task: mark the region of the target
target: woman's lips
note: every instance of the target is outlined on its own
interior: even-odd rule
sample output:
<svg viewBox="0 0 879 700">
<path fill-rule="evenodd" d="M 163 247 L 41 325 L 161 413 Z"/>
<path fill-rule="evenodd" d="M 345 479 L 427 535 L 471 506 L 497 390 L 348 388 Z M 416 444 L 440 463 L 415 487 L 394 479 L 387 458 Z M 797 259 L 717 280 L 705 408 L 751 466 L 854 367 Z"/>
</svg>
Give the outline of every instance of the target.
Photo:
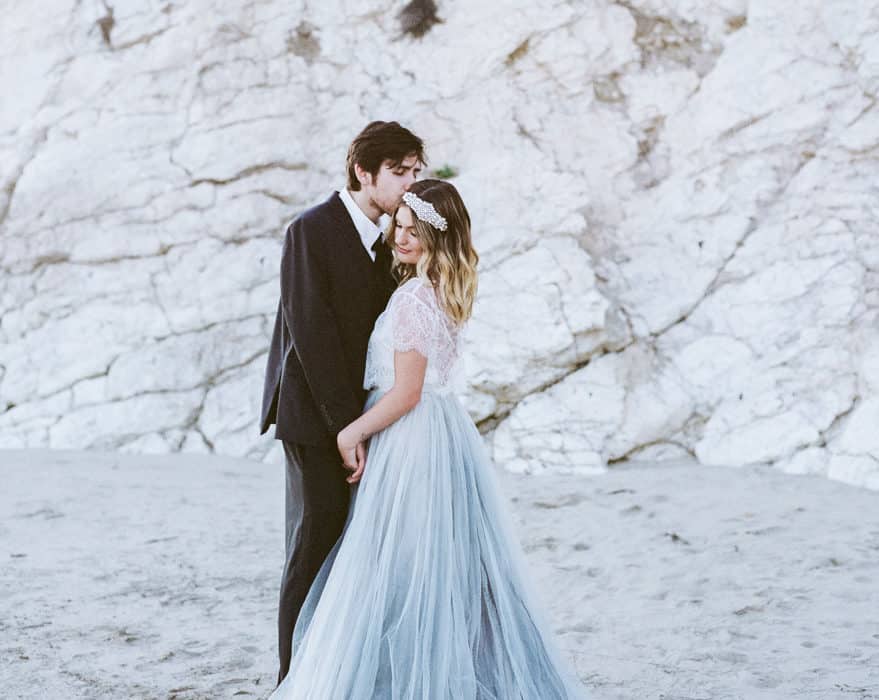
<svg viewBox="0 0 879 700">
<path fill-rule="evenodd" d="M 399 247 L 401 246 L 396 246 L 398 253 L 404 254 L 404 255 L 409 253 L 411 251 L 410 250 Z"/>
</svg>

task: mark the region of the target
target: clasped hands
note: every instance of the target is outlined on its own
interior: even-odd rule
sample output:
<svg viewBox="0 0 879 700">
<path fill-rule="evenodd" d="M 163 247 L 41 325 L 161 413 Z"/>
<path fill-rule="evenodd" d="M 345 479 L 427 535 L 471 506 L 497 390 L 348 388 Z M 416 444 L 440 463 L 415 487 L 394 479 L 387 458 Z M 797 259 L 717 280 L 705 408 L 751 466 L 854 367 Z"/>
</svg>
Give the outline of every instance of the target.
<svg viewBox="0 0 879 700">
<path fill-rule="evenodd" d="M 358 440 L 358 436 L 351 431 L 349 426 L 338 433 L 337 438 L 337 446 L 342 458 L 344 467 L 354 472 L 345 479 L 350 485 L 359 482 L 365 468 L 366 456 L 366 449 L 364 441 Z"/>
</svg>

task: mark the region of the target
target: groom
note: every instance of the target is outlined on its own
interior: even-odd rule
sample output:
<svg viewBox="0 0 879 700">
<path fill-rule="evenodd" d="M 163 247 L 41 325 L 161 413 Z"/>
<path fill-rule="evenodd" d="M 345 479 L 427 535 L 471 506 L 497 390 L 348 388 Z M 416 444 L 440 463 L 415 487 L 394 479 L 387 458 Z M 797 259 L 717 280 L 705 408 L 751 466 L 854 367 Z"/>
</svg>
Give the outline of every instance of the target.
<svg viewBox="0 0 879 700">
<path fill-rule="evenodd" d="M 376 319 L 385 306 L 396 284 L 390 274 L 391 252 L 380 241 L 380 217 L 394 212 L 404 193 L 416 179 L 424 161 L 422 140 L 398 123 L 377 121 L 368 124 L 350 145 L 347 158 L 347 187 L 333 193 L 327 200 L 300 214 L 286 230 L 280 269 L 280 298 L 266 370 L 261 419 L 261 434 L 274 422 L 276 438 L 282 440 L 286 461 L 286 560 L 281 585 L 278 623 L 280 667 L 278 683 L 286 676 L 290 665 L 293 628 L 308 591 L 320 567 L 342 531 L 349 507 L 349 483 L 336 443 L 337 433 L 361 414 L 367 394 L 362 388 L 368 339 Z"/>
</svg>

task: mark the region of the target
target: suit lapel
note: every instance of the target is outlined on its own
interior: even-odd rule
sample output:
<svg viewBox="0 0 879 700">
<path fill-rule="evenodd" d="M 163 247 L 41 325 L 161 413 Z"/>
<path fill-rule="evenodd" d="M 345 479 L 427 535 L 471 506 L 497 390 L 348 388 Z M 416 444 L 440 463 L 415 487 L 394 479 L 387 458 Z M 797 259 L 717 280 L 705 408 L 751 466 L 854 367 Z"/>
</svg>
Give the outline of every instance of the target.
<svg viewBox="0 0 879 700">
<path fill-rule="evenodd" d="M 349 262 L 353 273 L 360 275 L 375 297 L 383 307 L 396 285 L 390 272 L 392 259 L 392 254 L 388 246 L 381 246 L 374 261 L 363 245 L 359 233 L 337 191 L 329 199 L 329 210 L 336 223 L 339 243 L 343 249 L 345 257 Z"/>
<path fill-rule="evenodd" d="M 370 272 L 373 262 L 371 257 L 363 245 L 358 231 L 338 193 L 334 192 L 330 199 L 331 211 L 339 226 L 340 239 L 347 256 L 357 268 L 366 274 Z"/>
</svg>

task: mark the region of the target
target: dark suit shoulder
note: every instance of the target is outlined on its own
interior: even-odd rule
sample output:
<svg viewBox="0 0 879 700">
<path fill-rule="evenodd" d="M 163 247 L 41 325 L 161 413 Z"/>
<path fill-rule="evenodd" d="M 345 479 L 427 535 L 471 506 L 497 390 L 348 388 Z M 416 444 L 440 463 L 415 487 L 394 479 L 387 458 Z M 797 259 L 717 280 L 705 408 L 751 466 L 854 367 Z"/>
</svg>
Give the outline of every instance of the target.
<svg viewBox="0 0 879 700">
<path fill-rule="evenodd" d="M 309 240 L 325 237 L 327 233 L 337 228 L 340 222 L 344 222 L 344 218 L 339 218 L 346 213 L 344 205 L 335 191 L 328 199 L 300 213 L 289 226 L 287 233 L 291 236 L 304 237 Z"/>
<path fill-rule="evenodd" d="M 309 208 L 301 213 L 296 219 L 305 227 L 332 225 L 338 223 L 341 214 L 346 212 L 343 204 L 337 192 L 334 192 L 329 198 L 322 202 Z"/>
</svg>

